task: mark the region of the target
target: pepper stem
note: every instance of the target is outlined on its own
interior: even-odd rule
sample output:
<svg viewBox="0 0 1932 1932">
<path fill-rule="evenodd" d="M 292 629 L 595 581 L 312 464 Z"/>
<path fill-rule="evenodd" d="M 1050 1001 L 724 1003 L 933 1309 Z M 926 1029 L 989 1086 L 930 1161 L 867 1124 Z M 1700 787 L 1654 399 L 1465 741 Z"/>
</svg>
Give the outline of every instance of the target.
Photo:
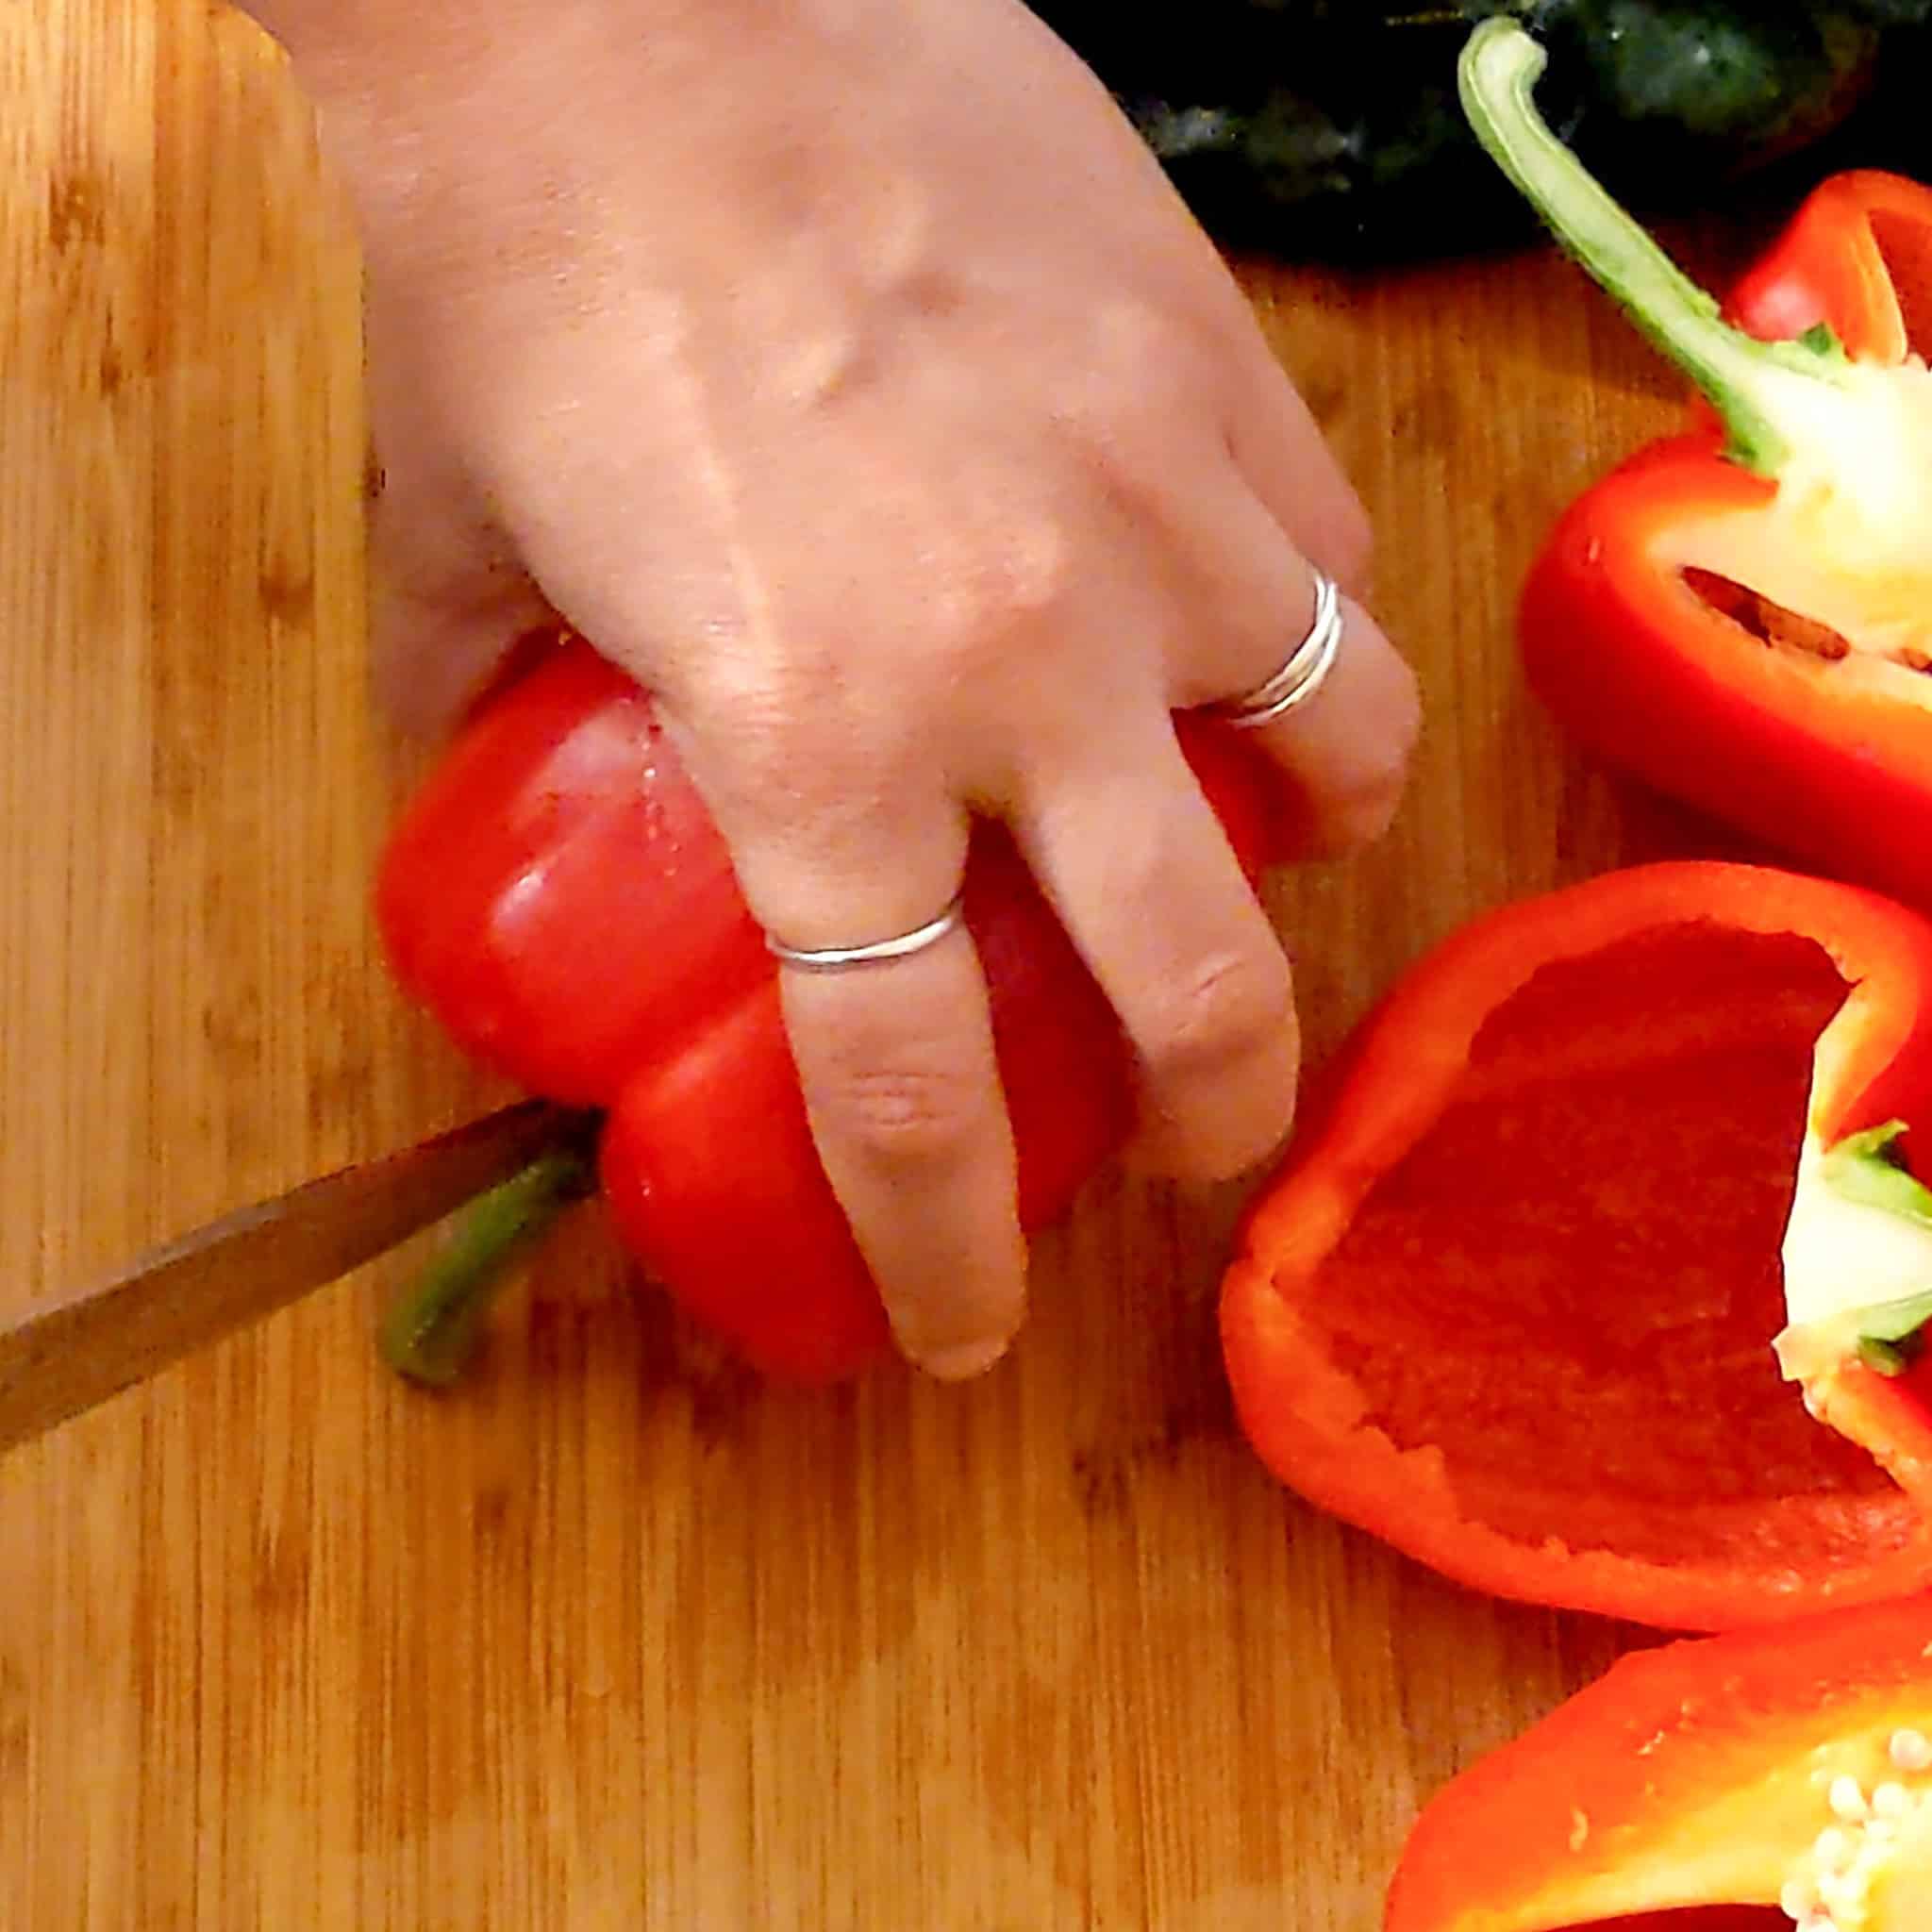
<svg viewBox="0 0 1932 1932">
<path fill-rule="evenodd" d="M 1804 400 L 1788 394 L 1790 382 L 1829 384 L 1849 366 L 1841 347 L 1826 328 L 1788 342 L 1765 343 L 1723 321 L 1719 302 L 1687 276 L 1638 223 L 1591 175 L 1541 119 L 1531 95 L 1547 61 L 1542 47 L 1514 20 L 1494 15 L 1476 25 L 1459 58 L 1458 86 L 1463 109 L 1478 140 L 1569 253 L 1626 311 L 1642 333 L 1684 372 L 1718 412 L 1725 427 L 1729 458 L 1758 475 L 1775 476 L 1790 454 L 1790 441 L 1780 421 L 1803 420 Z"/>
<path fill-rule="evenodd" d="M 1919 1227 L 1932 1230 L 1932 1192 L 1906 1166 L 1898 1143 L 1907 1131 L 1905 1121 L 1894 1119 L 1840 1140 L 1823 1157 L 1824 1179 L 1842 1198 L 1857 1205 L 1877 1208 Z M 1867 1366 L 1888 1375 L 1902 1374 L 1923 1352 L 1928 1324 L 1932 1324 L 1932 1291 L 1924 1291 L 1857 1310 L 1857 1352 Z"/>
<path fill-rule="evenodd" d="M 591 1191 L 594 1175 L 585 1152 L 572 1145 L 549 1150 L 517 1174 L 475 1198 L 450 1220 L 435 1256 L 397 1299 L 382 1322 L 377 1343 L 383 1361 L 405 1378 L 436 1389 L 455 1383 L 475 1352 L 487 1315 L 509 1282 L 513 1263 L 545 1233 L 566 1208 Z"/>
</svg>

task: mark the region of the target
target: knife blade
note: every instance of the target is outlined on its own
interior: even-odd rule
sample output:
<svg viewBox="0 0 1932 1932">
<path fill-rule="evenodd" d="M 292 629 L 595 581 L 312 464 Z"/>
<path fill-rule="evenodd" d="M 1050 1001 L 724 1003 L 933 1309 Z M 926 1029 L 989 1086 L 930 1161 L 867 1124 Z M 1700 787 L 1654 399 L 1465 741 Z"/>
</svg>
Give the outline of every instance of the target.
<svg viewBox="0 0 1932 1932">
<path fill-rule="evenodd" d="M 355 1270 L 582 1133 L 586 1115 L 541 1100 L 517 1104 L 381 1158 L 354 1165 L 241 1209 L 145 1253 L 105 1280 L 61 1296 L 37 1301 L 0 1328 L 0 1455 Z"/>
</svg>

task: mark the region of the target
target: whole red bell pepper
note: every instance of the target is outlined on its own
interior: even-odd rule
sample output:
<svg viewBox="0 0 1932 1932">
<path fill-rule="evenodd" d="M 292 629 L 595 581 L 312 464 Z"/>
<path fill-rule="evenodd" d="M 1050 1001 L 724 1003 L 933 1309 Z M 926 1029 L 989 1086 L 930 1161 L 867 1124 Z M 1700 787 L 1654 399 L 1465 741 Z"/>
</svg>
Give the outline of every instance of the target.
<svg viewBox="0 0 1932 1932">
<path fill-rule="evenodd" d="M 1541 122 L 1529 97 L 1543 57 L 1521 28 L 1498 19 L 1477 29 L 1463 58 L 1464 101 L 1478 134 L 1566 244 L 1696 385 L 1702 396 L 1685 431 L 1641 451 L 1570 507 L 1531 565 L 1519 610 L 1528 683 L 1570 731 L 1597 755 L 1817 868 L 1931 906 L 1932 899 L 1932 382 L 1923 354 L 1932 342 L 1932 192 L 1896 176 L 1864 171 L 1826 181 L 1738 288 L 1725 317 L 1596 186 Z"/>
<path fill-rule="evenodd" d="M 815 1381 L 855 1373 L 884 1351 L 889 1333 L 875 1291 L 815 1154 L 781 1021 L 774 965 L 739 891 L 727 853 L 641 689 L 579 641 L 562 641 L 501 684 L 466 724 L 394 827 L 378 870 L 377 924 L 398 981 L 475 1058 L 530 1091 L 607 1112 L 599 1157 L 602 1189 L 618 1228 L 649 1273 L 765 1373 Z M 1051 1223 L 1130 1128 L 1134 1105 L 1129 1054 L 1112 1013 L 1001 827 L 975 827 L 964 879 L 964 913 L 987 973 L 998 1060 L 1016 1141 L 1021 1221 L 1030 1229 Z M 1251 878 L 1289 820 L 1274 808 L 1278 781 L 1227 727 L 1182 716 L 1175 730 Z"/>
<path fill-rule="evenodd" d="M 1796 1625 L 1677 1642 L 1623 1658 L 1604 1677 L 1445 1786 L 1421 1812 L 1389 1889 L 1383 1932 L 1924 1932 L 1932 1923 L 1932 1598 L 1920 1596 L 1826 1615 Z"/>
<path fill-rule="evenodd" d="M 1901 1123 L 1932 1125 L 1932 922 L 1855 886 L 1757 867 L 1683 862 L 1628 869 L 1509 907 L 1464 928 L 1410 971 L 1352 1039 L 1283 1166 L 1254 1199 L 1221 1299 L 1225 1359 L 1241 1424 L 1265 1463 L 1289 1486 L 1454 1578 L 1493 1593 L 1681 1628 L 1724 1627 L 1896 1594 L 1932 1580 L 1932 1366 L 1919 1346 L 1932 1305 L 1932 1199 L 1907 1170 Z"/>
</svg>

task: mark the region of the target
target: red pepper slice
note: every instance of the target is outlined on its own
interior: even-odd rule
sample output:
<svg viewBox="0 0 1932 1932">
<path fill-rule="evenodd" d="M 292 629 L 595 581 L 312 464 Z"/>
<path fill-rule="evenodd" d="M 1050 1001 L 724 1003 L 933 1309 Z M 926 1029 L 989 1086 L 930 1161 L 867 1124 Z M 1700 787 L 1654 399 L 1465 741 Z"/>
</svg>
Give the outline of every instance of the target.
<svg viewBox="0 0 1932 1932">
<path fill-rule="evenodd" d="M 857 1372 L 884 1351 L 888 1331 L 874 1287 L 815 1157 L 778 1011 L 774 964 L 739 892 L 727 852 L 640 688 L 577 640 L 539 654 L 478 707 L 402 816 L 382 856 L 375 898 L 378 924 L 396 978 L 476 1059 L 537 1092 L 609 1112 L 599 1161 L 605 1191 L 626 1242 L 682 1304 L 768 1374 L 818 1381 Z M 1000 827 L 975 829 L 964 884 L 966 916 L 988 975 L 998 1059 L 1016 1134 L 1022 1223 L 1034 1229 L 1054 1220 L 1132 1125 L 1131 1067 L 1114 1016 Z M 1249 876 L 1292 835 L 1276 776 L 1225 727 L 1181 716 L 1176 734 Z"/>
<path fill-rule="evenodd" d="M 1221 1306 L 1225 1357 L 1241 1422 L 1266 1465 L 1296 1491 L 1451 1576 L 1494 1593 L 1682 1628 L 1722 1627 L 1890 1595 L 1932 1580 L 1932 1363 L 1884 1375 L 1860 1357 L 1862 1310 L 1898 1296 L 1894 1251 L 1932 1271 L 1932 1233 L 1838 1199 L 1811 1167 L 1874 1125 L 1932 1118 L 1932 923 L 1857 888 L 1759 868 L 1688 861 L 1630 869 L 1513 906 L 1463 929 L 1408 973 L 1351 1041 L 1285 1165 L 1254 1200 Z M 1771 1344 L 1783 1333 L 1808 1397 L 1844 1434 L 1818 1427 L 1782 1376 Z M 1781 1283 L 1780 1248 L 1792 1229 L 1807 1236 L 1798 1279 Z"/>
<path fill-rule="evenodd" d="M 1630 1656 L 1517 1740 L 1479 1760 L 1433 1797 L 1410 1833 L 1389 1890 L 1383 1932 L 1922 1932 L 1932 1921 L 1932 1599 L 1916 1596 L 1782 1627 L 1687 1641 Z"/>
<path fill-rule="evenodd" d="M 1531 566 L 1519 616 L 1528 683 L 1576 739 L 1601 758 L 1821 869 L 1932 906 L 1932 843 L 1921 831 L 1932 808 L 1932 389 L 1922 353 L 1932 341 L 1932 192 L 1896 176 L 1861 171 L 1826 181 L 1735 292 L 1724 320 L 1577 166 L 1540 122 L 1528 96 L 1542 58 L 1518 27 L 1500 20 L 1478 28 L 1464 58 L 1465 97 L 1479 133 L 1563 240 L 1704 392 L 1689 430 L 1641 452 L 1570 507 Z"/>
</svg>

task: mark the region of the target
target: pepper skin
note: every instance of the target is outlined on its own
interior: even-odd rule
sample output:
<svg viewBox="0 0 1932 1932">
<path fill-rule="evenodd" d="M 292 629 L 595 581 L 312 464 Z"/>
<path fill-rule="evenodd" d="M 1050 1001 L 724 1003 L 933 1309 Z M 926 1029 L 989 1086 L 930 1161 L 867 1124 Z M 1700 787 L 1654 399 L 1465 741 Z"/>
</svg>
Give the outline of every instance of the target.
<svg viewBox="0 0 1932 1932">
<path fill-rule="evenodd" d="M 1850 354 L 1890 366 L 1901 364 L 1915 345 L 1932 340 L 1932 196 L 1924 186 L 1894 175 L 1862 169 L 1829 177 L 1808 195 L 1778 239 L 1740 278 L 1725 308 L 1731 320 L 1762 341 L 1796 339 L 1822 322 L 1828 325 Z"/>
<path fill-rule="evenodd" d="M 1873 513 L 1883 541 L 1831 508 L 1829 477 L 1818 517 L 1779 522 L 1773 509 L 1793 473 L 1761 475 L 1725 457 L 1724 431 L 1701 407 L 1690 429 L 1637 453 L 1565 512 L 1529 571 L 1519 611 L 1527 682 L 1569 731 L 1597 756 L 1813 866 L 1932 908 L 1932 419 L 1900 406 L 1898 433 L 1917 481 Z M 1896 176 L 1868 172 L 1838 175 L 1819 188 L 1730 299 L 1729 317 L 1757 339 L 1788 340 L 1827 324 L 1856 366 L 1911 374 L 1910 357 L 1932 341 L 1932 192 Z M 1866 467 L 1857 438 L 1822 463 Z M 1828 395 L 1817 404 L 1828 439 L 1833 404 Z"/>
<path fill-rule="evenodd" d="M 1241 1423 L 1265 1464 L 1291 1488 L 1452 1577 L 1493 1593 L 1678 1628 L 1721 1628 L 1900 1594 L 1932 1579 L 1932 1366 L 1890 1377 L 1833 1353 L 1807 1367 L 1844 1432 L 1819 1427 L 1781 1374 L 1772 1345 L 1802 1305 L 1807 1336 L 1838 1334 L 1867 1297 L 1857 1245 L 1827 1240 L 1795 1295 L 1779 1264 L 1806 1152 L 1932 1109 L 1932 924 L 1861 889 L 1762 868 L 1686 861 L 1629 869 L 1513 906 L 1463 929 L 1410 971 L 1352 1039 L 1283 1166 L 1253 1201 L 1221 1301 L 1224 1356 Z M 1878 1215 L 1886 1235 L 1932 1241 Z"/>
<path fill-rule="evenodd" d="M 1447 1784 L 1424 1809 L 1405 1847 L 1388 1894 L 1383 1932 L 1923 1932 L 1932 1914 L 1932 1600 L 1918 1594 L 1896 1603 L 1835 1612 L 1791 1626 L 1677 1642 L 1624 1657 L 1600 1680 Z"/>
<path fill-rule="evenodd" d="M 739 892 L 726 852 L 641 690 L 578 640 L 524 653 L 533 665 L 503 682 L 474 713 L 394 827 L 378 870 L 376 918 L 397 980 L 473 1058 L 535 1092 L 608 1112 L 599 1159 L 604 1194 L 625 1243 L 685 1307 L 772 1376 L 822 1382 L 857 1373 L 886 1352 L 890 1335 L 876 1292 L 816 1158 L 780 1017 L 774 965 Z M 1045 1226 L 1131 1129 L 1134 1108 L 1130 1058 L 1111 1011 L 1000 826 L 975 827 L 964 884 L 966 917 L 988 976 L 997 1055 L 1015 1134 L 1022 1224 Z M 1180 717 L 1175 729 L 1249 876 L 1290 838 L 1292 805 L 1256 751 L 1222 726 Z"/>
</svg>

